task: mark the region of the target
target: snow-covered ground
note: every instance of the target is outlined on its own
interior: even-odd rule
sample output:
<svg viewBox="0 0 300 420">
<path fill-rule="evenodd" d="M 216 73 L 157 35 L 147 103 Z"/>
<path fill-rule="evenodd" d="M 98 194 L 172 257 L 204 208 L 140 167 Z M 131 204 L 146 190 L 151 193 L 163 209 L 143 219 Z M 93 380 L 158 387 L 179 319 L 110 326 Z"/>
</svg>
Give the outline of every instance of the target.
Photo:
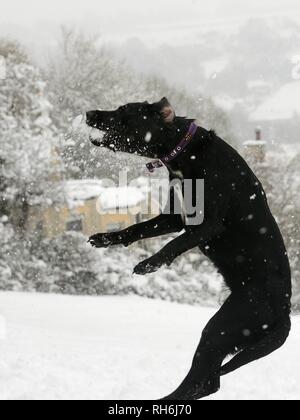
<svg viewBox="0 0 300 420">
<path fill-rule="evenodd" d="M 187 371 L 203 327 L 213 313 L 210 309 L 153 301 L 135 297 L 75 297 L 6 293 L 0 293 L 0 399 L 156 399 L 174 390 Z M 291 338 L 284 348 L 267 358 L 222 379 L 222 390 L 211 399 L 300 399 L 300 367 L 299 360 L 300 338 L 300 318 L 294 318 Z M 6 323 L 6 338 L 3 330 Z"/>
</svg>

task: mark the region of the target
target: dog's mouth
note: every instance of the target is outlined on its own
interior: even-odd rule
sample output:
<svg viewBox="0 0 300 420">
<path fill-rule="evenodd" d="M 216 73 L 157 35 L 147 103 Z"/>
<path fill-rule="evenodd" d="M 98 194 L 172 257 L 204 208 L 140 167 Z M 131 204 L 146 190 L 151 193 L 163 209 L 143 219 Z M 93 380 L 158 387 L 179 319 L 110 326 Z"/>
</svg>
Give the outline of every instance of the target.
<svg viewBox="0 0 300 420">
<path fill-rule="evenodd" d="M 89 133 L 89 139 L 92 144 L 97 147 L 100 147 L 105 148 L 114 152 L 117 152 L 118 150 L 116 142 L 112 137 L 112 133 L 109 131 L 105 131 L 100 129 L 94 128 L 92 128 Z"/>
<path fill-rule="evenodd" d="M 107 132 L 100 130 L 96 128 L 92 128 L 89 135 L 89 139 L 92 144 L 98 147 L 102 146 L 105 140 Z"/>
</svg>

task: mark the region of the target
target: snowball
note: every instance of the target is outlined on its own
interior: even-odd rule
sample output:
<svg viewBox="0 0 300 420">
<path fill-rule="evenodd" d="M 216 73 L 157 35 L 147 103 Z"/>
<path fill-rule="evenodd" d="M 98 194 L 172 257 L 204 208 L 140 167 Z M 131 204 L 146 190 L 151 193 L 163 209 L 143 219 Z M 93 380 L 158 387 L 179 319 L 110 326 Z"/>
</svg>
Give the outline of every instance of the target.
<svg viewBox="0 0 300 420">
<path fill-rule="evenodd" d="M 102 142 L 104 137 L 106 133 L 103 131 L 99 130 L 95 128 L 92 128 L 89 135 L 90 139 L 90 140 L 95 141 Z"/>
</svg>

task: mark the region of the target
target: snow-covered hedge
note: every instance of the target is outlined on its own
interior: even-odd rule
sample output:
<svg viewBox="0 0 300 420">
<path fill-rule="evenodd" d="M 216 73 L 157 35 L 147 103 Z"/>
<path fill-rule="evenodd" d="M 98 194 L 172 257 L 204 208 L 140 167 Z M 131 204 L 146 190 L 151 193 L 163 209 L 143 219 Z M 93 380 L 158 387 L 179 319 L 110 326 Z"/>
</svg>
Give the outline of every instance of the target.
<svg viewBox="0 0 300 420">
<path fill-rule="evenodd" d="M 86 238 L 80 234 L 70 233 L 56 239 L 48 240 L 35 238 L 27 239 L 15 236 L 11 227 L 0 224 L 0 228 L 2 252 L 0 258 L 0 290 L 27 291 L 84 295 L 116 295 L 135 294 L 146 297 L 186 303 L 198 303 L 210 305 L 217 303 L 220 298 L 222 283 L 208 262 L 204 261 L 200 254 L 191 253 L 181 258 L 170 268 L 164 268 L 157 273 L 146 277 L 134 276 L 132 272 L 135 264 L 151 255 L 150 253 L 139 247 L 134 246 L 128 249 L 114 248 L 106 250 L 96 250 L 87 245 Z"/>
<path fill-rule="evenodd" d="M 290 153 L 284 148 L 279 147 L 268 152 L 266 160 L 263 164 L 256 163 L 252 163 L 252 166 L 265 187 L 271 209 L 279 225 L 285 240 L 290 260 L 292 270 L 293 290 L 293 305 L 295 310 L 300 311 L 300 201 L 299 197 L 300 183 L 300 154 Z"/>
<path fill-rule="evenodd" d="M 56 239 L 26 238 L 18 237 L 10 226 L 0 223 L 1 246 L 2 252 L 0 256 L 0 290 L 24 291 L 81 295 L 123 295 L 134 294 L 145 297 L 183 303 L 207 305 L 216 305 L 224 300 L 228 293 L 214 267 L 197 251 L 191 252 L 176 260 L 170 268 L 166 267 L 154 274 L 143 277 L 132 274 L 135 264 L 150 256 L 161 244 L 158 240 L 153 243 L 150 250 L 146 250 L 141 246 L 133 246 L 127 249 L 123 248 L 115 248 L 104 250 L 97 250 L 90 247 L 86 242 L 86 238 L 79 233 L 70 233 Z M 294 292 L 293 309 L 299 312 L 299 294 L 300 290 L 299 277 L 299 255 L 290 247 L 291 262 L 293 270 Z"/>
</svg>

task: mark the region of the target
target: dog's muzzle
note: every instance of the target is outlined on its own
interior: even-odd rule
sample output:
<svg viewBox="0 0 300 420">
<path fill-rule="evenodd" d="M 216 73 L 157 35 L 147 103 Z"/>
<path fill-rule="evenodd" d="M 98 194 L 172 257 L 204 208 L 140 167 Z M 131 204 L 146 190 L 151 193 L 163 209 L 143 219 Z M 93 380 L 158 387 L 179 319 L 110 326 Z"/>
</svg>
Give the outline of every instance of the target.
<svg viewBox="0 0 300 420">
<path fill-rule="evenodd" d="M 89 135 L 89 139 L 92 144 L 96 146 L 101 146 L 102 143 L 104 139 L 106 132 L 99 130 L 95 128 L 92 128 L 90 133 Z"/>
<path fill-rule="evenodd" d="M 95 127 L 96 126 L 97 118 L 97 111 L 90 111 L 86 113 L 86 121 L 87 125 L 91 127 Z"/>
<path fill-rule="evenodd" d="M 93 145 L 97 146 L 101 146 L 102 143 L 104 139 L 106 132 L 98 129 L 96 128 L 97 122 L 97 111 L 90 111 L 86 113 L 86 123 L 87 125 L 90 129 L 89 135 L 89 139 Z"/>
</svg>

